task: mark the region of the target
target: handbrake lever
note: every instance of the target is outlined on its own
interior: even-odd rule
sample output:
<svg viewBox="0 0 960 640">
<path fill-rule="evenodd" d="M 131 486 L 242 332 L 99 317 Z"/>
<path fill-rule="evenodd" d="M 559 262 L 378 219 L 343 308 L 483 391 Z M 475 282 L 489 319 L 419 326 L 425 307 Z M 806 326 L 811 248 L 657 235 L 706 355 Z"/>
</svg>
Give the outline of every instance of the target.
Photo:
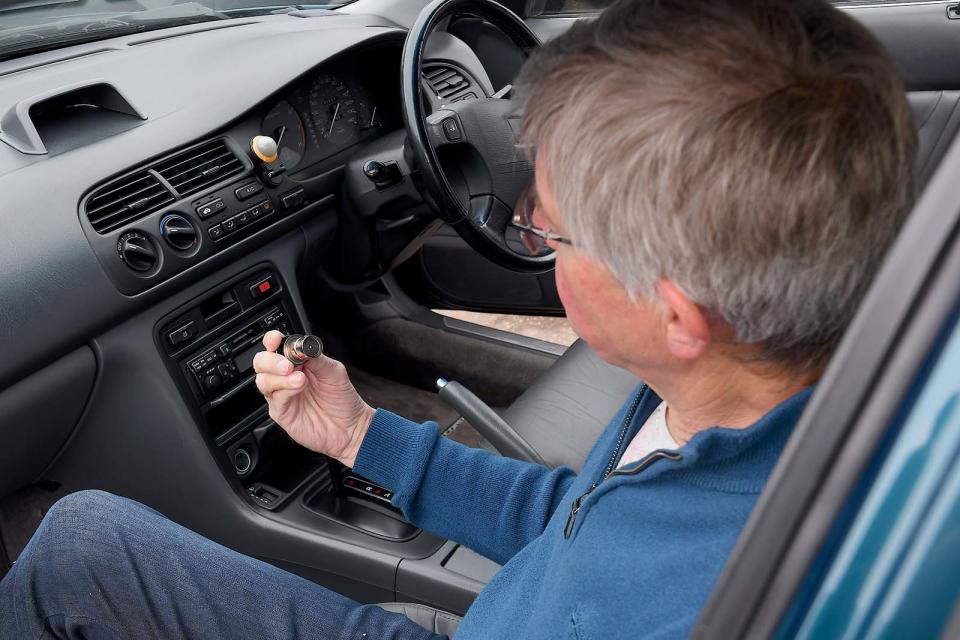
<svg viewBox="0 0 960 640">
<path fill-rule="evenodd" d="M 460 383 L 439 378 L 437 382 L 439 398 L 463 417 L 504 456 L 547 466 L 545 461 L 534 448 L 487 404 Z"/>
</svg>

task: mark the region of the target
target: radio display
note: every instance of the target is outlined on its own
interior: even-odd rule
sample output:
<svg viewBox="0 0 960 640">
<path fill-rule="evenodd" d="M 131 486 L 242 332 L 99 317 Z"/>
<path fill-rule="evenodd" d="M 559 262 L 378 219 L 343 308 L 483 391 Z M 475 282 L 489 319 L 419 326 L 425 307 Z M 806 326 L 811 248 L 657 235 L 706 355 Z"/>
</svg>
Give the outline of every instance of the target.
<svg viewBox="0 0 960 640">
<path fill-rule="evenodd" d="M 255 354 L 265 350 L 261 343 L 257 343 L 245 350 L 235 357 L 235 362 L 237 369 L 242 374 L 252 367 L 252 364 Z"/>
</svg>

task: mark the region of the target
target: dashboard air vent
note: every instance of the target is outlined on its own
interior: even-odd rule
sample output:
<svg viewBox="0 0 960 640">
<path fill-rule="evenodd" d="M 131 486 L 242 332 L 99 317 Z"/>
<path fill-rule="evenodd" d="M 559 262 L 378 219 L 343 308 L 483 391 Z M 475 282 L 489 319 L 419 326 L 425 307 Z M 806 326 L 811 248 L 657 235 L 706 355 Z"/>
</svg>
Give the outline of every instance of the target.
<svg viewBox="0 0 960 640">
<path fill-rule="evenodd" d="M 150 172 L 142 171 L 124 177 L 106 185 L 93 192 L 86 202 L 85 211 L 91 225 L 95 231 L 102 234 L 142 217 L 148 213 L 174 201 L 174 195 Z"/>
<path fill-rule="evenodd" d="M 476 93 L 468 92 L 472 85 L 468 76 L 451 65 L 432 65 L 424 68 L 423 75 L 435 94 L 442 100 L 450 102 L 466 99 L 477 99 Z"/>
<path fill-rule="evenodd" d="M 223 140 L 214 140 L 194 147 L 162 161 L 152 167 L 176 190 L 179 197 L 184 197 L 242 171 L 244 166 L 240 159 L 229 149 Z"/>
</svg>

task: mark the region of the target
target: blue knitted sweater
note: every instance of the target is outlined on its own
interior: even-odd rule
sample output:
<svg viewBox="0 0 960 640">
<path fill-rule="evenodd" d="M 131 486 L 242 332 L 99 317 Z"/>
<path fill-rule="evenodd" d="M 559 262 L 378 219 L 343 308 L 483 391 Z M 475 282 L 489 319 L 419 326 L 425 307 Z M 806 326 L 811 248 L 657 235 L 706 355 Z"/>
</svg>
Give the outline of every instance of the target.
<svg viewBox="0 0 960 640">
<path fill-rule="evenodd" d="M 591 639 L 636 637 L 686 638 L 811 392 L 810 388 L 789 398 L 749 428 L 736 430 L 716 427 L 700 432 L 676 452 L 657 452 L 610 475 L 625 447 L 661 401 L 652 391 L 641 386 L 599 438 L 579 475 L 568 468 L 549 469 L 469 448 L 441 437 L 436 423 L 418 424 L 378 409 L 356 459 L 354 471 L 396 491 L 393 501 L 414 524 L 463 544 L 504 565 L 468 610 L 455 638 Z M 579 500 L 575 516 L 569 515 Z"/>
</svg>

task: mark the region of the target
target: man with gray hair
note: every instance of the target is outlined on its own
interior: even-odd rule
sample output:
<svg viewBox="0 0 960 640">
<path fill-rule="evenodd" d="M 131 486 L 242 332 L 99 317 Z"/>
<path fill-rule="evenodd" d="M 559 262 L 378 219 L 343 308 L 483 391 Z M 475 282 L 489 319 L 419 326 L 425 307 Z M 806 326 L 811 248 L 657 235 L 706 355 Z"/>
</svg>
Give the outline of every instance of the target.
<svg viewBox="0 0 960 640">
<path fill-rule="evenodd" d="M 557 285 L 572 326 L 603 358 L 645 380 L 594 446 L 580 474 L 506 459 L 443 439 L 435 423 L 417 424 L 367 405 L 354 390 L 342 364 L 325 357 L 298 369 L 275 353 L 281 334 L 269 333 L 254 364 L 273 419 L 303 446 L 326 454 L 396 492 L 393 500 L 411 521 L 505 564 L 461 622 L 457 638 L 678 637 L 688 634 L 809 396 L 914 199 L 916 141 L 905 96 L 891 61 L 862 27 L 821 0 L 723 1 L 618 2 L 593 22 L 578 24 L 534 54 L 518 82 L 525 100 L 524 135 L 536 154 L 536 180 L 516 211 L 525 242 L 555 248 Z M 83 492 L 59 502 L 0 589 L 0 636 L 39 637 L 46 629 L 81 637 L 209 637 L 438 638 L 402 616 L 358 603 L 196 536 L 137 504 L 101 493 Z"/>
</svg>

